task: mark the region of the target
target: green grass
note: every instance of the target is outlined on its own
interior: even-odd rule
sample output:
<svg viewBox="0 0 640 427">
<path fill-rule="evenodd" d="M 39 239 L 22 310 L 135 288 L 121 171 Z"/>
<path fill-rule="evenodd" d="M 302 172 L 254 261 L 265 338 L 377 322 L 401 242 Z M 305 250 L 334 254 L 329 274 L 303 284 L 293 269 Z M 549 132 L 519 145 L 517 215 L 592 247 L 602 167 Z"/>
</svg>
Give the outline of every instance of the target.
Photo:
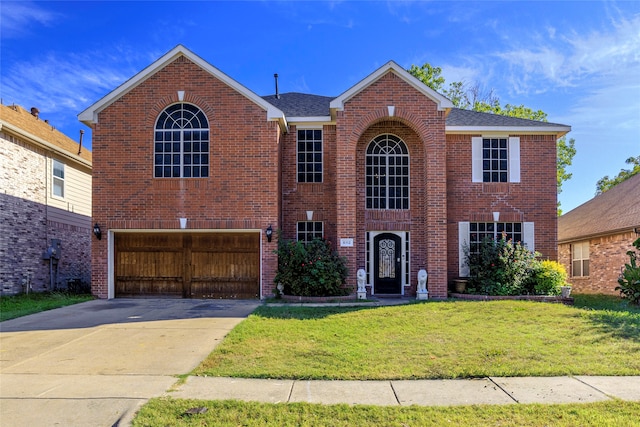
<svg viewBox="0 0 640 427">
<path fill-rule="evenodd" d="M 394 426 L 400 427 L 457 426 L 475 427 L 480 426 L 532 426 L 632 427 L 640 425 L 640 404 L 632 402 L 612 401 L 596 403 L 557 405 L 524 404 L 459 406 L 453 407 L 389 407 L 306 404 L 308 403 L 270 404 L 253 402 L 185 400 L 165 398 L 155 398 L 143 407 L 133 422 L 133 427 L 152 426 L 276 426 L 282 427 L 315 426 L 348 426 L 371 427 Z M 195 407 L 207 407 L 206 414 L 188 415 L 185 411 Z"/>
<path fill-rule="evenodd" d="M 13 296 L 4 296 L 0 297 L 0 321 L 3 321 L 39 312 L 53 309 L 78 303 L 93 299 L 92 295 L 81 295 L 56 292 L 35 292 L 27 294 L 21 294 Z"/>
<path fill-rule="evenodd" d="M 596 297 L 578 296 L 574 307 L 547 303 L 516 301 L 473 302 L 465 301 L 430 302 L 388 307 L 323 308 L 262 306 L 232 331 L 225 339 L 193 373 L 200 375 L 258 378 L 386 380 L 390 379 L 465 378 L 493 376 L 620 375 L 640 375 L 640 308 L 627 306 L 616 297 Z"/>
</svg>

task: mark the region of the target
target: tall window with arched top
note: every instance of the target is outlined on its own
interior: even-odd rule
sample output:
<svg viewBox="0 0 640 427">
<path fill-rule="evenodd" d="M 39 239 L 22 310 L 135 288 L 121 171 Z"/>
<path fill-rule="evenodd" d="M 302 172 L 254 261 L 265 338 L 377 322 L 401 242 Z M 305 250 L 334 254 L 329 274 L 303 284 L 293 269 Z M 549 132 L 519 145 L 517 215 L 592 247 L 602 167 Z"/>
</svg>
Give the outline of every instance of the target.
<svg viewBox="0 0 640 427">
<path fill-rule="evenodd" d="M 186 103 L 177 103 L 166 108 L 159 116 L 156 122 L 154 138 L 154 177 L 161 178 L 197 178 L 209 176 L 209 128 L 208 121 L 203 111 L 194 105 Z"/>
<path fill-rule="evenodd" d="M 397 136 L 390 134 L 384 134 L 376 137 L 369 143 L 366 153 L 366 209 L 409 209 L 409 157 L 408 150 L 404 142 Z"/>
</svg>

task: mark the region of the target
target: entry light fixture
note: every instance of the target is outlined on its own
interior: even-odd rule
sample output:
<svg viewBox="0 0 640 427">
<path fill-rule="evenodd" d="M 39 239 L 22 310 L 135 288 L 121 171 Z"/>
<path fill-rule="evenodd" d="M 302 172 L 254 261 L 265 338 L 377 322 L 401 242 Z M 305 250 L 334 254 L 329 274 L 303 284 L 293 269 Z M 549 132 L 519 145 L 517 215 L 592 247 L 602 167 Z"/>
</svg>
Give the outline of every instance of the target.
<svg viewBox="0 0 640 427">
<path fill-rule="evenodd" d="M 100 226 L 96 222 L 94 226 L 93 229 L 93 233 L 99 241 L 100 239 L 101 241 L 101 235 L 102 237 Z"/>
<path fill-rule="evenodd" d="M 273 233 L 273 229 L 271 225 L 270 225 L 266 228 L 265 232 L 267 239 L 268 242 L 271 242 Z"/>
</svg>

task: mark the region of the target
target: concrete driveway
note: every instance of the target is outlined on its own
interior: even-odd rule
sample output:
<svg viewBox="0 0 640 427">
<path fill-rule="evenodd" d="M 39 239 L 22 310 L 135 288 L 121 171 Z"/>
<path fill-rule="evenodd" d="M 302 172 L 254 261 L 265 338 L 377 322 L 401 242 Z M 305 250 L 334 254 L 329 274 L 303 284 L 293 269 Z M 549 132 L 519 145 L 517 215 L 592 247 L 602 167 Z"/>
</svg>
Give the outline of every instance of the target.
<svg viewBox="0 0 640 427">
<path fill-rule="evenodd" d="M 114 300 L 96 300 L 0 323 L 0 426 L 123 426 L 129 424 L 136 410 L 150 398 L 160 396 L 177 381 L 176 375 L 185 374 L 194 369 L 224 337 L 234 327 L 260 305 L 259 301 L 154 299 L 118 299 Z"/>
</svg>

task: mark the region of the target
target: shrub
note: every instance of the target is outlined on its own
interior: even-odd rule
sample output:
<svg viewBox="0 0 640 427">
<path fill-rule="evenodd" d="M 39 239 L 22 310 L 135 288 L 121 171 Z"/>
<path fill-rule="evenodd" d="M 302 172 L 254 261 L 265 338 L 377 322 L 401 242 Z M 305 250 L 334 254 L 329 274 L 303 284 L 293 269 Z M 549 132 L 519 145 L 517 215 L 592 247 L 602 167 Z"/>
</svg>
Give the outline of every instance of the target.
<svg viewBox="0 0 640 427">
<path fill-rule="evenodd" d="M 621 297 L 626 299 L 635 304 L 640 305 L 640 265 L 637 264 L 638 254 L 633 250 L 631 250 L 626 252 L 630 259 L 629 263 L 626 263 L 624 269 L 618 279 L 618 286 L 614 289 L 621 293 Z M 633 242 L 633 246 L 640 251 L 640 237 Z"/>
<path fill-rule="evenodd" d="M 472 253 L 465 247 L 466 262 L 470 269 L 470 279 L 469 288 L 470 292 L 488 295 L 518 295 L 524 293 L 525 284 L 530 276 L 535 260 L 536 255 L 519 242 L 515 243 L 504 238 L 498 240 L 487 238 L 480 244 L 478 253 Z"/>
<path fill-rule="evenodd" d="M 529 286 L 527 291 L 536 295 L 559 295 L 561 292 L 561 287 L 566 285 L 567 273 L 563 265 L 555 261 L 546 260 L 541 262 L 536 261 L 535 265 L 532 270 L 531 278 L 528 282 Z"/>
<path fill-rule="evenodd" d="M 276 284 L 281 283 L 284 287 L 283 292 L 288 295 L 305 296 L 333 296 L 348 295 L 351 291 L 343 286 L 347 275 L 346 259 L 338 255 L 336 251 L 332 250 L 330 243 L 322 239 L 316 239 L 310 242 L 304 243 L 300 241 L 290 241 L 280 238 L 278 242 L 278 248 L 276 252 L 278 256 L 278 269 L 274 280 Z"/>
</svg>

